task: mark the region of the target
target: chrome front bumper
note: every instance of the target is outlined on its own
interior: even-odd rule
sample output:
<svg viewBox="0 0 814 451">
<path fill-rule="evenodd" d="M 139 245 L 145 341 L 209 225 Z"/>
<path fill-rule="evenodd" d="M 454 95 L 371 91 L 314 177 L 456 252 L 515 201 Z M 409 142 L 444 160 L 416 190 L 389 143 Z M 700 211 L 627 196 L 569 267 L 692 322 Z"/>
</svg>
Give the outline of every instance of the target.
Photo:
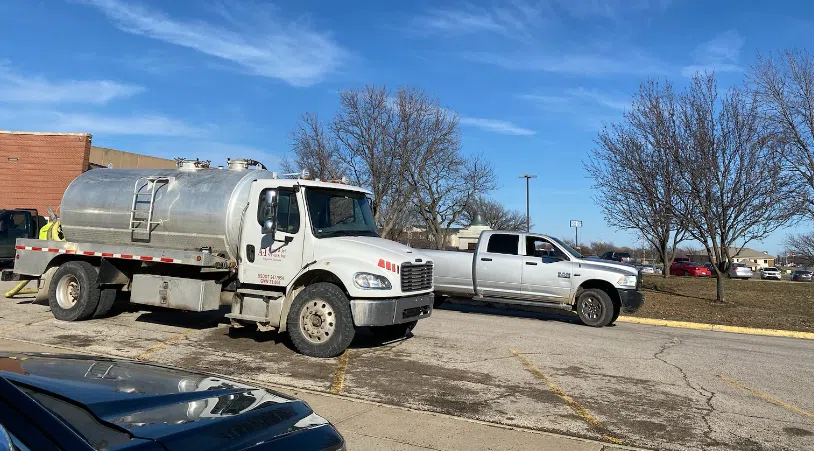
<svg viewBox="0 0 814 451">
<path fill-rule="evenodd" d="M 383 326 L 404 323 L 430 317 L 433 307 L 434 295 L 430 293 L 425 295 L 397 298 L 373 299 L 355 299 L 350 301 L 354 324 L 358 326 Z"/>
</svg>

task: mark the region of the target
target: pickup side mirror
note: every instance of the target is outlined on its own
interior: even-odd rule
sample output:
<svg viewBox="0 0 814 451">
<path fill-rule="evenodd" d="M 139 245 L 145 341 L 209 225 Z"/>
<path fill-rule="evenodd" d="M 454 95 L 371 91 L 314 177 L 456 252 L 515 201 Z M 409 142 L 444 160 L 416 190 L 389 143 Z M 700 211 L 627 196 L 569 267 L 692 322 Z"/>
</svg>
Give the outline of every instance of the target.
<svg viewBox="0 0 814 451">
<path fill-rule="evenodd" d="M 276 221 L 277 219 L 277 214 L 278 198 L 276 190 L 266 190 L 264 193 L 264 209 L 262 217 L 262 224 L 261 233 L 265 235 L 272 235 L 272 240 L 276 231 L 277 225 Z"/>
</svg>

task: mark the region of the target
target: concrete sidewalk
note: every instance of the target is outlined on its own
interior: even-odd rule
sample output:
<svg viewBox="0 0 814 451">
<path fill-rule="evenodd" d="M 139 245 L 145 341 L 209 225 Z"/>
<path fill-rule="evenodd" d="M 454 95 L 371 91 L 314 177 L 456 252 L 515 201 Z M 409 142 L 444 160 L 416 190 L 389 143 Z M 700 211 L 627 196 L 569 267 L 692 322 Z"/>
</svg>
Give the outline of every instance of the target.
<svg viewBox="0 0 814 451">
<path fill-rule="evenodd" d="M 632 448 L 554 434 L 506 427 L 449 416 L 395 407 L 328 394 L 277 387 L 276 389 L 304 400 L 320 415 L 331 421 L 346 439 L 349 450 L 377 450 L 410 451 L 427 450 L 450 451 L 458 450 L 555 451 L 607 451 L 628 449 Z M 0 338 L 0 352 L 46 352 L 57 353 L 74 352 L 66 349 Z"/>
</svg>

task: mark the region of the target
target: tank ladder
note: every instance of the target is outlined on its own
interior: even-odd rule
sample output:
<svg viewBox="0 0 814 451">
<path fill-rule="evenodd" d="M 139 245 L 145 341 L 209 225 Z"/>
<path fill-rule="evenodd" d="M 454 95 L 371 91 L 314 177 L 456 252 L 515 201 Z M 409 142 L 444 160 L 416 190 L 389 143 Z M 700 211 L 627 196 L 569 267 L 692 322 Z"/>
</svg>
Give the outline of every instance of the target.
<svg viewBox="0 0 814 451">
<path fill-rule="evenodd" d="M 160 184 L 170 184 L 171 177 L 161 176 L 148 176 L 137 179 L 134 186 L 132 204 L 130 214 L 129 228 L 131 232 L 131 239 L 134 241 L 150 241 L 153 228 L 163 222 L 153 220 L 156 192 Z M 139 209 L 139 205 L 147 204 L 147 208 Z M 147 189 L 142 191 L 143 187 Z"/>
</svg>

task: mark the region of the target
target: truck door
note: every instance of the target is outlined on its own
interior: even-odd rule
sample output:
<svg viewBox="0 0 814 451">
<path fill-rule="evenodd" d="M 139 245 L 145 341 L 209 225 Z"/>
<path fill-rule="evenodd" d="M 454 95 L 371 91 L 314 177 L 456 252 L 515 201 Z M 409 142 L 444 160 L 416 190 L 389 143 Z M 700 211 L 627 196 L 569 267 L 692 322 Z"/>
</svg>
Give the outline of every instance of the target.
<svg viewBox="0 0 814 451">
<path fill-rule="evenodd" d="M 31 213 L 27 211 L 7 211 L 5 212 L 0 212 L 0 258 L 5 259 L 13 259 L 15 255 L 15 246 L 17 238 L 28 238 L 35 236 L 32 232 L 34 227 L 33 220 Z"/>
<path fill-rule="evenodd" d="M 476 254 L 476 273 L 478 294 L 486 296 L 509 297 L 520 297 L 520 291 L 522 257 L 519 253 L 519 234 L 504 234 L 496 233 L 490 235 L 483 251 Z"/>
<path fill-rule="evenodd" d="M 241 247 L 240 279 L 242 283 L 267 285 L 284 287 L 299 273 L 302 267 L 304 234 L 300 218 L 304 217 L 297 193 L 294 188 L 268 187 L 268 182 L 255 181 L 252 187 L 249 204 L 243 220 Z M 276 221 L 276 229 L 274 234 L 263 234 L 263 223 L 269 219 Z M 276 203 L 276 210 L 272 208 Z"/>
<path fill-rule="evenodd" d="M 557 245 L 541 237 L 529 235 L 525 237 L 525 256 L 523 257 L 521 290 L 525 298 L 549 301 L 558 301 L 567 302 L 571 297 L 573 264 L 569 258 Z"/>
</svg>

